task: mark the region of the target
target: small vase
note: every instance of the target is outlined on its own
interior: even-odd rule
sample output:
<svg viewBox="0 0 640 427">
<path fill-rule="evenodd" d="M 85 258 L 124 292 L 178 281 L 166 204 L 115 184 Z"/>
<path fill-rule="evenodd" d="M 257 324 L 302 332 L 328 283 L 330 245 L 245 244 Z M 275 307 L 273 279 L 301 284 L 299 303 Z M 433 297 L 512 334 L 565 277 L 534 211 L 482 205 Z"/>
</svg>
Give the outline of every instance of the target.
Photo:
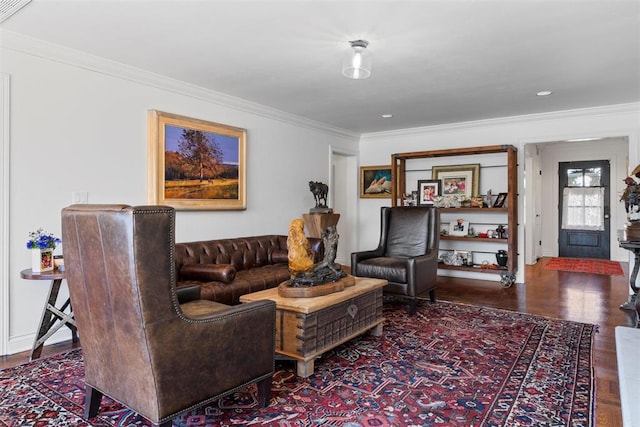
<svg viewBox="0 0 640 427">
<path fill-rule="evenodd" d="M 508 257 L 507 252 L 503 250 L 499 250 L 497 254 L 496 253 L 496 258 L 497 262 L 500 267 L 506 267 L 508 259 Z"/>
<path fill-rule="evenodd" d="M 53 249 L 31 249 L 32 261 L 32 272 L 37 273 L 45 272 L 46 271 L 50 271 L 54 269 L 53 254 Z"/>
</svg>

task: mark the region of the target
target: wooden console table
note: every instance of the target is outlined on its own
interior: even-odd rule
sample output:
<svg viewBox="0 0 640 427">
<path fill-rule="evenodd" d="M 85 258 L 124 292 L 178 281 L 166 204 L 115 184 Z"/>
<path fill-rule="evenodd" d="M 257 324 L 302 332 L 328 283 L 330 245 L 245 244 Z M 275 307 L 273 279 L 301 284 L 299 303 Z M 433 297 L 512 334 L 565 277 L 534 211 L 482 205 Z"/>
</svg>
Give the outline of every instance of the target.
<svg viewBox="0 0 640 427">
<path fill-rule="evenodd" d="M 38 332 L 35 338 L 30 358 L 32 360 L 39 358 L 45 341 L 49 338 L 59 329 L 63 326 L 67 327 L 71 330 L 73 343 L 78 341 L 77 329 L 71 306 L 70 297 L 59 308 L 55 306 L 62 281 L 66 278 L 64 273 L 56 270 L 39 273 L 35 273 L 30 269 L 25 269 L 20 272 L 22 279 L 35 280 L 51 280 L 47 302 L 45 304 L 40 323 Z M 68 309 L 68 314 L 64 311 Z"/>
<path fill-rule="evenodd" d="M 636 310 L 636 327 L 640 329 L 640 299 L 637 298 L 638 294 L 638 288 L 636 284 L 637 277 L 640 270 L 640 241 L 634 241 L 628 240 L 625 231 L 621 229 L 618 233 L 619 246 L 630 251 L 634 254 L 634 266 L 632 271 L 630 274 L 630 286 L 633 293 L 629 297 L 628 301 L 620 305 L 620 309 L 631 310 Z"/>
</svg>

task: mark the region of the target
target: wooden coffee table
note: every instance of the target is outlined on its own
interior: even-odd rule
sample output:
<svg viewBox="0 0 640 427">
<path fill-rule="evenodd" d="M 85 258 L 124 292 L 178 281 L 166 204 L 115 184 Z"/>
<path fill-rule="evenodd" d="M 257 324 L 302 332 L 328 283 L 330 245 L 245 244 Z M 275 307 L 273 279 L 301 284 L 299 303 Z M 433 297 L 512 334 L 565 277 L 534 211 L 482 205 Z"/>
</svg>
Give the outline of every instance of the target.
<svg viewBox="0 0 640 427">
<path fill-rule="evenodd" d="M 341 291 L 327 295 L 309 298 L 288 298 L 279 296 L 277 287 L 241 296 L 239 300 L 243 303 L 267 299 L 276 302 L 276 353 L 297 360 L 297 374 L 302 377 L 309 377 L 314 372 L 314 360 L 325 352 L 369 330 L 376 336 L 381 335 L 383 330 L 382 299 L 382 288 L 387 284 L 387 280 L 355 277 L 356 284 Z"/>
</svg>

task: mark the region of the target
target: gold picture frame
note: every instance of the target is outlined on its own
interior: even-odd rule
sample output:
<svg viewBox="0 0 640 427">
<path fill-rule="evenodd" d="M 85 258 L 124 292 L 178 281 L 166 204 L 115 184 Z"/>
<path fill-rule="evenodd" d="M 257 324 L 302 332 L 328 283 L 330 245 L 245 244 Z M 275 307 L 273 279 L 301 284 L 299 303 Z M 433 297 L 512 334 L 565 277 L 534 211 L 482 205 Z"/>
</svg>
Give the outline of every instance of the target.
<svg viewBox="0 0 640 427">
<path fill-rule="evenodd" d="M 387 165 L 383 165 L 379 166 L 366 166 L 360 167 L 360 198 L 391 198 L 392 182 L 392 173 L 391 166 Z"/>
<path fill-rule="evenodd" d="M 441 180 L 442 184 L 441 195 L 463 195 L 469 198 L 478 195 L 479 187 L 479 176 L 480 164 L 467 164 L 465 165 L 437 166 L 432 167 L 432 179 L 436 179 Z"/>
<path fill-rule="evenodd" d="M 154 110 L 148 113 L 148 139 L 149 153 L 148 176 L 148 198 L 150 203 L 171 206 L 179 210 L 246 210 L 246 130 L 221 124 Z"/>
</svg>

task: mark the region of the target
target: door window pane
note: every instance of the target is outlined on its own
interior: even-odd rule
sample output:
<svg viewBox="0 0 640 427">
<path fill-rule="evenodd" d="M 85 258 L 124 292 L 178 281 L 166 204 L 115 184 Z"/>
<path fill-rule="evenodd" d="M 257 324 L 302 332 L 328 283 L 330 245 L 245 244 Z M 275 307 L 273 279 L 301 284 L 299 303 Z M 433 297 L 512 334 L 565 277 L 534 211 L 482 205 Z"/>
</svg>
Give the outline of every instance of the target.
<svg viewBox="0 0 640 427">
<path fill-rule="evenodd" d="M 566 187 L 563 191 L 563 202 L 562 225 L 562 229 L 593 230 L 604 231 L 604 187 Z"/>
<path fill-rule="evenodd" d="M 586 168 L 585 171 L 585 186 L 595 187 L 601 185 L 601 178 L 602 172 L 601 168 Z"/>
<path fill-rule="evenodd" d="M 587 169 L 577 168 L 567 169 L 567 175 L 568 181 L 567 185 L 570 187 L 597 187 L 601 185 L 601 179 L 602 169 L 598 167 L 596 168 L 585 168 Z"/>
<path fill-rule="evenodd" d="M 582 187 L 583 185 L 583 169 L 567 169 L 568 184 L 566 184 L 570 187 Z"/>
</svg>

